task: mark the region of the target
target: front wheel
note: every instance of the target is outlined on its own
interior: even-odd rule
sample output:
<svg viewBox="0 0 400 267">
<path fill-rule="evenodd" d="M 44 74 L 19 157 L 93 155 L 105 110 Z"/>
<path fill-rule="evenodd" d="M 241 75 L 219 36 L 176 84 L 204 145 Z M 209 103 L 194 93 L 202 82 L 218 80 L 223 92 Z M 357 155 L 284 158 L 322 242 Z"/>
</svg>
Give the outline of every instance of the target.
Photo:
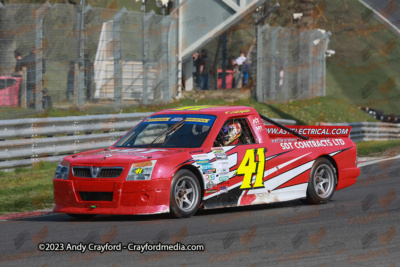
<svg viewBox="0 0 400 267">
<path fill-rule="evenodd" d="M 311 170 L 308 185 L 306 202 L 312 204 L 324 204 L 328 202 L 332 197 L 336 188 L 337 182 L 336 170 L 328 159 L 324 158 L 320 158 L 315 161 Z"/>
<path fill-rule="evenodd" d="M 179 170 L 175 175 L 171 186 L 170 199 L 170 208 L 172 213 L 175 217 L 182 218 L 186 218 L 194 215 L 198 208 L 200 203 L 200 199 L 201 195 L 200 190 L 200 186 L 199 182 L 193 173 L 187 170 Z"/>
</svg>

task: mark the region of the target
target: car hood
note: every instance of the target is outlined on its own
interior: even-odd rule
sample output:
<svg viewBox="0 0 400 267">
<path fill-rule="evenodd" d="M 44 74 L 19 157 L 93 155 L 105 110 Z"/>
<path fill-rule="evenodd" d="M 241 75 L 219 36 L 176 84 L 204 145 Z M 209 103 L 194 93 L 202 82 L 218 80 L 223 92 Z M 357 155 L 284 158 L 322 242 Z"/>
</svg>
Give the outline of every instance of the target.
<svg viewBox="0 0 400 267">
<path fill-rule="evenodd" d="M 70 156 L 64 158 L 68 161 L 73 165 L 78 165 L 91 166 L 95 165 L 100 166 L 121 166 L 137 162 L 153 160 L 157 160 L 161 158 L 172 156 L 175 158 L 179 154 L 185 153 L 185 149 L 171 148 L 112 148 L 110 149 L 103 149 L 95 150 L 84 152 Z"/>
</svg>

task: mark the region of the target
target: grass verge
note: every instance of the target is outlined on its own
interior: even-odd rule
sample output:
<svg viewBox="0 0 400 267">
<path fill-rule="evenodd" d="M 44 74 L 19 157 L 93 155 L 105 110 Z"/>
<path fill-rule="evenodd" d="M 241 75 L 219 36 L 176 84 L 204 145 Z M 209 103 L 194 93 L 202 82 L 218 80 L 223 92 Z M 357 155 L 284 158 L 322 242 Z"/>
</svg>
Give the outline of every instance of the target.
<svg viewBox="0 0 400 267">
<path fill-rule="evenodd" d="M 53 188 L 53 177 L 57 164 L 57 163 L 41 162 L 30 168 L 17 168 L 12 172 L 0 172 L 0 214 L 15 212 L 19 212 L 30 211 L 52 207 L 54 203 Z"/>
<path fill-rule="evenodd" d="M 369 157 L 390 156 L 395 156 L 399 154 L 400 146 L 400 140 L 389 140 L 387 141 L 374 141 L 360 142 L 356 143 L 357 147 L 358 155 L 360 157 Z"/>
<path fill-rule="evenodd" d="M 270 102 L 272 103 L 260 103 L 252 99 L 240 99 L 233 102 L 227 101 L 223 99 L 202 99 L 198 100 L 190 99 L 181 99 L 167 104 L 151 105 L 143 105 L 123 108 L 121 112 L 124 113 L 147 112 L 154 112 L 170 108 L 198 105 L 234 105 L 249 106 L 255 108 L 258 112 L 271 118 L 291 119 L 297 121 L 297 124 L 302 125 L 308 124 L 313 125 L 318 122 L 328 122 L 332 123 L 349 122 L 377 122 L 373 118 L 353 105 L 349 100 L 336 98 L 331 96 L 320 97 L 302 100 L 295 100 L 282 103 Z M 119 113 L 111 107 L 96 107 L 81 111 L 77 109 L 62 110 L 58 109 L 50 109 L 43 113 L 24 117 L 51 117 L 78 116 L 100 114 L 111 114 Z"/>
</svg>

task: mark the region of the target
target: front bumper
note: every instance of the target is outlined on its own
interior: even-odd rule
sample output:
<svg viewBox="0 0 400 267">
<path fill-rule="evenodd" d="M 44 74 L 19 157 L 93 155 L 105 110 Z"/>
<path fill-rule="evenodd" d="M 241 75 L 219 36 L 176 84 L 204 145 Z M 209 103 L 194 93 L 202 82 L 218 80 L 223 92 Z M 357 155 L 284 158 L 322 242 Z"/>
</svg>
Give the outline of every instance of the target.
<svg viewBox="0 0 400 267">
<path fill-rule="evenodd" d="M 170 182 L 168 179 L 161 180 L 139 181 L 106 181 L 92 180 L 86 181 L 53 179 L 55 204 L 54 212 L 63 213 L 90 214 L 118 214 L 129 215 L 150 214 L 165 213 L 169 212 Z M 101 198 L 102 195 L 107 195 L 107 201 Z"/>
</svg>

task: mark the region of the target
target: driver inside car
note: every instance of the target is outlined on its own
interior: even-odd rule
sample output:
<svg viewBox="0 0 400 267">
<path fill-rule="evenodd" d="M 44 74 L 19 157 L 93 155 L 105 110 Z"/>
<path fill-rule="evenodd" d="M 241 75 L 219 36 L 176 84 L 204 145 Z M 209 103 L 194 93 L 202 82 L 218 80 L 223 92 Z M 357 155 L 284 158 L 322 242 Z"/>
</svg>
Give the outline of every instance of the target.
<svg viewBox="0 0 400 267">
<path fill-rule="evenodd" d="M 239 144 L 239 137 L 241 136 L 242 132 L 242 128 L 240 124 L 240 123 L 232 121 L 233 122 L 229 122 L 226 126 L 222 128 L 222 142 L 224 146 L 232 145 L 236 145 Z"/>
</svg>

